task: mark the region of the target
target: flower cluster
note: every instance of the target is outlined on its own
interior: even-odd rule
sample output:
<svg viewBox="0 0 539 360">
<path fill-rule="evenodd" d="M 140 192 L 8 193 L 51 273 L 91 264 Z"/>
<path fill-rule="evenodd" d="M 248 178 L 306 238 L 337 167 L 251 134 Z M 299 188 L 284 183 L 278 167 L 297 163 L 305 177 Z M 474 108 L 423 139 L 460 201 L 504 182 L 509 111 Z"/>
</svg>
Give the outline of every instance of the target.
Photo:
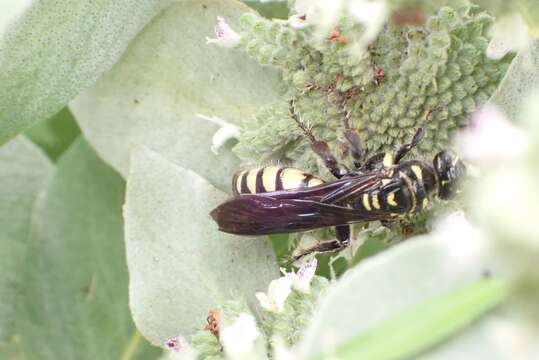
<svg viewBox="0 0 539 360">
<path fill-rule="evenodd" d="M 305 327 L 311 318 L 317 298 L 329 283 L 325 278 L 315 276 L 317 261 L 315 258 L 303 263 L 297 272 L 291 272 L 281 269 L 283 275 L 269 284 L 267 292 L 257 292 L 256 296 L 263 311 L 257 322 L 247 306 L 234 302 L 228 302 L 220 310 L 210 309 L 206 327 L 192 337 L 190 343 L 180 336 L 166 340 L 165 347 L 176 353 L 182 354 L 184 359 L 204 359 L 215 358 L 238 359 L 249 359 L 266 358 L 266 344 L 270 342 L 273 357 L 283 359 L 290 355 L 290 347 L 298 342 Z"/>
<path fill-rule="evenodd" d="M 343 137 L 343 125 L 346 120 L 352 128 L 358 131 L 370 154 L 409 141 L 417 127 L 425 121 L 424 116 L 428 111 L 438 107 L 443 108 L 429 119 L 427 136 L 420 146 L 418 154 L 430 158 L 434 153 L 448 145 L 454 132 L 467 124 L 468 115 L 479 105 L 484 103 L 494 91 L 505 72 L 512 56 L 508 55 L 496 60 L 487 58 L 486 51 L 489 44 L 488 31 L 492 23 L 491 17 L 470 4 L 456 8 L 444 7 L 426 18 L 422 25 L 388 21 L 383 27 L 365 23 L 365 19 L 356 16 L 362 4 L 357 4 L 332 22 L 332 27 L 322 39 L 317 36 L 319 27 L 307 25 L 317 22 L 311 18 L 318 13 L 309 8 L 303 13 L 294 13 L 288 21 L 268 20 L 251 13 L 243 15 L 241 23 L 244 28 L 237 46 L 264 65 L 270 65 L 280 70 L 285 84 L 283 99 L 261 109 L 254 119 L 246 119 L 241 128 L 236 152 L 246 163 L 255 163 L 281 161 L 318 174 L 328 175 L 322 164 L 308 149 L 308 144 L 290 117 L 288 101 L 294 99 L 298 115 L 310 127 L 317 138 L 331 144 L 335 153 L 346 161 L 347 150 Z M 358 47 L 372 27 L 378 36 L 370 34 L 368 46 Z M 385 7 L 367 10 L 379 12 L 384 20 Z"/>
</svg>

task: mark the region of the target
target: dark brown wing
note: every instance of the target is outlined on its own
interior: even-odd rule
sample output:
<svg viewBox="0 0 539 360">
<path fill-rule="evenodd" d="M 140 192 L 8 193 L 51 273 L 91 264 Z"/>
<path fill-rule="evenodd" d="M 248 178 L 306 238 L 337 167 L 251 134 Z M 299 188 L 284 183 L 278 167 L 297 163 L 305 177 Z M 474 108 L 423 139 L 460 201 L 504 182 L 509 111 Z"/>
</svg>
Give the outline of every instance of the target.
<svg viewBox="0 0 539 360">
<path fill-rule="evenodd" d="M 256 235 L 302 231 L 331 226 L 348 224 L 366 221 L 373 221 L 388 218 L 388 214 L 382 211 L 372 211 L 360 210 L 311 200 L 297 199 L 280 199 L 263 195 L 243 195 L 225 202 L 212 211 L 211 215 L 218 225 L 220 230 L 225 232 L 243 235 Z"/>
</svg>

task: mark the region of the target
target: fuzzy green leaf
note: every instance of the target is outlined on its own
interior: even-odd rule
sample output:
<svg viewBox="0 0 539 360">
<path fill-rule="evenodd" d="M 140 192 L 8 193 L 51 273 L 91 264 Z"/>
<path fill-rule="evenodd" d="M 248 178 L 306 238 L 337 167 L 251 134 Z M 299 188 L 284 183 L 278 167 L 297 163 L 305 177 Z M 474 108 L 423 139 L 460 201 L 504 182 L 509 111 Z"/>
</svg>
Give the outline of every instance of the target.
<svg viewBox="0 0 539 360">
<path fill-rule="evenodd" d="M 375 331 L 375 335 L 380 335 L 381 324 L 395 325 L 389 319 L 397 319 L 397 324 L 401 324 L 398 316 L 432 300 L 474 283 L 482 278 L 484 271 L 488 270 L 488 261 L 483 259 L 473 262 L 458 262 L 456 258 L 448 255 L 448 248 L 431 237 L 425 237 L 421 239 L 410 240 L 391 249 L 373 258 L 367 259 L 349 272 L 329 290 L 322 302 L 300 348 L 305 358 L 315 357 L 321 354 L 334 354 L 336 350 L 356 337 L 365 336 L 363 345 L 374 351 L 381 344 L 379 339 L 369 331 Z M 458 354 L 474 354 L 474 358 L 495 358 L 495 352 L 486 336 L 488 318 L 456 337 L 433 353 L 429 353 L 426 358 L 452 358 L 459 358 Z M 408 339 L 407 348 L 401 347 L 402 353 L 390 346 L 384 349 L 394 355 L 410 354 L 412 349 L 417 352 L 441 339 L 440 334 L 449 335 L 457 330 L 456 323 L 460 321 L 464 322 L 470 318 L 471 312 L 460 314 L 461 318 L 454 318 L 455 323 L 445 322 L 438 323 L 438 329 L 420 337 Z M 398 342 L 403 332 L 411 331 L 413 325 L 424 331 L 421 325 L 432 325 L 434 311 L 430 314 L 425 306 L 417 312 L 414 324 L 392 333 L 395 328 L 382 327 L 383 335 Z M 380 358 L 394 358 L 388 355 Z M 365 357 L 371 359 L 380 357 Z"/>
<path fill-rule="evenodd" d="M 236 168 L 237 160 L 227 149 L 223 149 L 217 157 L 210 151 L 211 136 L 218 128 L 216 124 L 194 115 L 216 116 L 231 123 L 236 123 L 252 114 L 261 106 L 275 99 L 279 82 L 275 72 L 262 68 L 236 49 L 228 49 L 205 43 L 207 37 L 215 37 L 213 31 L 217 16 L 223 16 L 233 28 L 239 29 L 238 17 L 251 9 L 234 0 L 212 0 L 203 2 L 190 0 L 176 4 L 157 17 L 134 41 L 120 62 L 92 88 L 81 95 L 72 102 L 71 108 L 85 136 L 104 159 L 126 177 L 129 167 L 129 153 L 133 145 L 141 144 L 159 152 L 184 167 L 194 170 L 221 188 L 228 187 L 232 168 Z"/>
<path fill-rule="evenodd" d="M 244 299 L 248 304 L 252 304 L 255 292 L 266 289 L 269 282 L 279 276 L 274 254 L 268 239 L 260 238 L 239 237 L 219 232 L 209 213 L 217 205 L 228 197 L 195 173 L 178 166 L 156 153 L 144 147 L 137 147 L 133 153 L 127 185 L 126 204 L 124 208 L 127 254 L 130 278 L 130 304 L 137 327 L 152 343 L 161 345 L 166 339 L 179 334 L 187 336 L 203 327 L 209 309 L 217 307 L 227 301 Z"/>
<path fill-rule="evenodd" d="M 20 339 L 19 344 L 26 359 L 121 359 L 133 359 L 139 353 L 141 358 L 152 358 L 146 351 L 149 345 L 138 334 L 133 324 L 128 307 L 128 276 L 125 258 L 121 212 L 124 190 L 124 182 L 116 173 L 102 162 L 82 139 L 78 139 L 60 159 L 57 165 L 57 169 L 39 200 L 34 211 L 30 242 L 23 274 L 23 278 L 17 311 L 17 332 Z"/>
<path fill-rule="evenodd" d="M 92 84 L 117 61 L 129 42 L 168 1 L 164 0 L 110 0 L 92 1 L 88 0 L 40 1 L 31 1 L 9 0 L 0 6 L 0 85 L 0 144 L 4 143 L 33 123 L 48 118 L 59 111 L 82 89 Z"/>
<path fill-rule="evenodd" d="M 361 359 L 405 359 L 422 352 L 457 332 L 502 302 L 507 296 L 507 286 L 499 280 L 485 279 L 458 290 L 418 305 L 371 329 L 337 349 L 335 358 L 344 360 Z"/>
<path fill-rule="evenodd" d="M 500 106 L 513 121 L 518 121 L 520 112 L 523 107 L 523 103 L 526 99 L 526 94 L 530 94 L 539 89 L 539 39 L 533 42 L 530 47 L 520 52 L 515 58 L 509 68 L 503 80 L 497 90 L 492 97 L 491 101 Z"/>
<path fill-rule="evenodd" d="M 20 137 L 0 148 L 0 269 L 0 343 L 6 341 L 9 336 L 13 335 L 17 294 L 21 279 L 20 274 L 23 267 L 28 241 L 32 211 L 39 192 L 52 170 L 51 164 L 47 157 L 37 147 L 24 137 Z"/>
</svg>

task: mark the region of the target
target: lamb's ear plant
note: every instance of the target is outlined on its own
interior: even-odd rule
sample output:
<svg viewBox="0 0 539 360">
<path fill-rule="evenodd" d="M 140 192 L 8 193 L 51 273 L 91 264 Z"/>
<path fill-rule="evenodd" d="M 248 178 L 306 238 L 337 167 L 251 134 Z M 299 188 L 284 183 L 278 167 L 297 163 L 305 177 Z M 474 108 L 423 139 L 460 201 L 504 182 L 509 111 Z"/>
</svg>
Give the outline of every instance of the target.
<svg viewBox="0 0 539 360">
<path fill-rule="evenodd" d="M 0 6 L 0 209 L 0 359 L 322 359 L 491 358 L 532 357 L 539 344 L 537 245 L 539 129 L 539 78 L 538 7 L 534 1 L 403 0 L 275 1 L 198 0 L 40 1 L 8 1 Z M 427 136 L 409 157 L 430 161 L 439 149 L 454 148 L 468 162 L 468 180 L 456 202 L 433 204 L 433 210 L 406 219 L 390 231 L 375 223 L 354 226 L 352 246 L 340 255 L 304 258 L 297 268 L 283 265 L 296 246 L 335 237 L 332 229 L 290 236 L 242 237 L 220 233 L 208 212 L 229 197 L 232 174 L 243 167 L 271 164 L 292 165 L 331 181 L 331 177 L 290 116 L 290 102 L 301 120 L 350 168 L 343 134 L 346 126 L 358 132 L 369 155 L 408 142 L 418 126 L 426 122 Z"/>
</svg>

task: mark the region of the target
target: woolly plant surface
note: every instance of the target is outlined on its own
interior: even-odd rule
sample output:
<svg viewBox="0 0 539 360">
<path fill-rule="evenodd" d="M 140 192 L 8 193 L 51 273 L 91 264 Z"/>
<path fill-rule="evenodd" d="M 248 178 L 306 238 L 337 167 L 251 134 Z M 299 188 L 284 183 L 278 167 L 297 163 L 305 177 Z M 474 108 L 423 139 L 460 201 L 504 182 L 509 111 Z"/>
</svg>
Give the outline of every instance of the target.
<svg viewBox="0 0 539 360">
<path fill-rule="evenodd" d="M 430 312 L 421 312 L 421 305 L 436 298 L 481 280 L 485 272 L 491 270 L 492 260 L 484 258 L 478 262 L 460 263 L 456 267 L 456 258 L 451 255 L 450 249 L 434 236 L 424 236 L 399 245 L 374 258 L 367 260 L 345 274 L 340 281 L 331 286 L 321 302 L 310 326 L 306 331 L 304 341 L 299 345 L 303 358 L 309 358 L 316 355 L 333 353 L 349 339 L 364 334 L 364 357 L 371 351 L 382 358 L 402 358 L 405 349 L 396 350 L 391 348 L 377 349 L 377 342 L 391 344 L 391 338 L 401 339 L 405 332 L 415 330 L 415 324 L 429 323 Z M 498 316 L 492 315 L 471 326 L 423 357 L 425 359 L 448 359 L 470 356 L 481 358 L 500 358 L 489 338 L 491 324 Z M 429 337 L 449 326 L 451 321 L 443 322 L 432 322 L 432 330 L 419 337 L 410 338 L 401 344 L 409 348 L 414 348 L 414 343 L 419 344 L 416 350 L 424 350 Z M 377 333 L 378 339 L 368 332 L 386 321 L 390 321 L 414 307 L 418 310 L 415 316 L 408 325 L 395 323 L 391 326 L 385 327 L 383 333 Z M 451 315 L 452 319 L 467 315 L 467 309 L 463 308 L 460 313 Z M 448 334 L 452 333 L 457 329 L 451 329 Z"/>
<path fill-rule="evenodd" d="M 0 102 L 0 144 L 3 144 L 30 125 L 53 115 L 63 108 L 69 101 L 83 89 L 91 85 L 116 62 L 126 48 L 129 41 L 167 4 L 169 0 L 106 0 L 100 1 L 82 0 L 55 1 L 7 0 L 0 5 Z"/>
<path fill-rule="evenodd" d="M 499 105 L 505 112 L 508 117 L 513 120 L 518 120 L 520 111 L 523 107 L 526 97 L 522 94 L 531 94 L 535 90 L 539 90 L 539 40 L 536 39 L 529 47 L 518 54 L 513 61 L 503 81 L 493 96 L 491 100 L 494 104 Z"/>
<path fill-rule="evenodd" d="M 488 29 L 494 19 L 470 4 L 466 6 L 441 7 L 427 19 L 424 26 L 406 26 L 386 25 L 369 48 L 360 51 L 349 46 L 361 33 L 361 27 L 348 18 L 342 18 L 335 27 L 344 41 L 325 39 L 318 43 L 311 28 L 296 30 L 284 23 L 265 19 L 252 14 L 242 16 L 243 39 L 239 47 L 262 64 L 271 65 L 281 70 L 288 88 L 285 96 L 281 100 L 266 106 L 257 113 L 254 120 L 248 118 L 244 121 L 236 152 L 245 162 L 283 161 L 316 173 L 328 174 L 320 162 L 308 148 L 308 144 L 292 121 L 289 112 L 288 100 L 295 100 L 296 111 L 301 119 L 312 128 L 316 137 L 331 143 L 334 152 L 342 158 L 348 151 L 343 140 L 344 114 L 348 113 L 350 127 L 358 131 L 369 154 L 409 142 L 417 128 L 425 122 L 426 113 L 435 109 L 427 124 L 428 134 L 414 154 L 430 159 L 434 153 L 447 146 L 454 132 L 467 124 L 467 117 L 475 108 L 488 100 L 504 74 L 511 57 L 496 61 L 486 59 L 485 52 L 488 42 Z"/>
<path fill-rule="evenodd" d="M 130 271 L 130 301 L 134 319 L 141 332 L 154 344 L 161 345 L 169 338 L 177 335 L 188 336 L 203 327 L 208 310 L 221 306 L 230 299 L 253 304 L 255 291 L 264 290 L 269 282 L 278 276 L 277 263 L 269 240 L 262 238 L 239 237 L 219 232 L 209 213 L 216 206 L 228 198 L 226 194 L 214 187 L 194 172 L 181 167 L 143 146 L 135 148 L 132 156 L 124 212 L 126 231 L 127 258 Z"/>
<path fill-rule="evenodd" d="M 215 116 L 230 123 L 236 123 L 251 116 L 260 107 L 276 98 L 279 83 L 276 71 L 262 68 L 239 51 L 205 44 L 205 37 L 213 36 L 212 31 L 217 16 L 223 16 L 237 26 L 239 15 L 252 10 L 240 3 L 230 0 L 213 0 L 209 1 L 183 1 L 170 7 L 156 18 L 138 35 L 118 64 L 92 88 L 77 97 L 71 104 L 71 108 L 85 136 L 103 158 L 126 177 L 129 166 L 129 153 L 134 144 L 142 144 L 162 154 L 184 167 L 195 171 L 222 189 L 229 189 L 232 173 L 238 169 L 239 163 L 229 149 L 223 148 L 217 157 L 210 151 L 211 137 L 220 126 L 196 115 Z"/>
<path fill-rule="evenodd" d="M 135 329 L 128 306 L 127 279 L 121 210 L 124 194 L 124 182 L 116 173 L 100 160 L 84 140 L 79 138 L 60 159 L 43 188 L 31 215 L 31 225 L 27 231 L 29 242 L 24 264 L 20 271 L 19 295 L 17 300 L 16 335 L 12 340 L 20 353 L 25 359 L 53 359 L 64 358 L 91 359 L 146 358 L 156 356 L 155 352 Z"/>
<path fill-rule="evenodd" d="M 24 267 L 24 262 L 29 236 L 29 230 L 33 212 L 34 204 L 43 185 L 52 171 L 52 166 L 49 160 L 35 145 L 25 138 L 21 137 L 0 149 L 0 196 L 2 200 L 0 204 L 0 255 L 0 271 L 3 275 L 0 279 L 0 330 L 0 343 L 7 341 L 9 336 L 14 335 L 15 310 L 17 299 L 17 291 L 20 286 L 20 274 Z"/>
</svg>

